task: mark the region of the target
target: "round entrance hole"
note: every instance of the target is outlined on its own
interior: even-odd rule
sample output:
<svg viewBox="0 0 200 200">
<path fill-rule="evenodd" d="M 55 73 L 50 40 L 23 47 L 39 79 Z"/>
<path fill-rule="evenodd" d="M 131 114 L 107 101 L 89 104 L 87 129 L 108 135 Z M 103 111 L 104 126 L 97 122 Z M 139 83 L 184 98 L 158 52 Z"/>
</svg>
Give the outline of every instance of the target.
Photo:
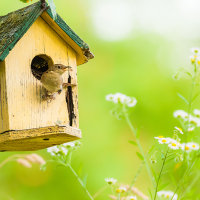
<svg viewBox="0 0 200 200">
<path fill-rule="evenodd" d="M 53 65 L 54 64 L 52 59 L 48 56 L 44 54 L 40 54 L 42 55 L 38 55 L 34 57 L 31 63 L 31 68 L 33 76 L 39 80 L 40 80 L 43 73 L 48 70 L 49 66 Z"/>
</svg>

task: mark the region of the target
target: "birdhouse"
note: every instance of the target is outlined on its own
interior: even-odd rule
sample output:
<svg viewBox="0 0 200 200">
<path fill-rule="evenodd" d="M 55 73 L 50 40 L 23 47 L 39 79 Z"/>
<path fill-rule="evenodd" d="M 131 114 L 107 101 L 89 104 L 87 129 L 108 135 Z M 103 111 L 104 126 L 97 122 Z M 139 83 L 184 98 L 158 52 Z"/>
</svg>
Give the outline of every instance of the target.
<svg viewBox="0 0 200 200">
<path fill-rule="evenodd" d="M 81 138 L 81 132 L 79 128 L 78 97 L 77 70 L 77 66 L 86 63 L 89 59 L 93 58 L 93 54 L 91 53 L 87 44 L 81 40 L 79 36 L 67 25 L 59 15 L 54 20 L 51 11 L 47 4 L 42 1 L 33 4 L 29 6 L 0 17 L 0 151 L 20 151 L 37 150 L 75 140 Z M 63 83 L 63 88 L 51 95 L 48 92 L 41 80 L 45 73 L 52 72 L 56 66 L 65 66 L 65 72 L 61 75 Z M 54 78 L 48 80 L 53 84 Z"/>
</svg>

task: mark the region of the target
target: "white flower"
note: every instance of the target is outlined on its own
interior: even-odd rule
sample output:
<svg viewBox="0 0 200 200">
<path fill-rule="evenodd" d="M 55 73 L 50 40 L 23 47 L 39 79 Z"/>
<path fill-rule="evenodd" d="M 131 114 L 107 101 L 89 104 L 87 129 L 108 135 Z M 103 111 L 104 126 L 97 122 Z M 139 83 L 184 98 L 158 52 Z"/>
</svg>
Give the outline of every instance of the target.
<svg viewBox="0 0 200 200">
<path fill-rule="evenodd" d="M 189 151 L 190 153 L 192 149 L 191 148 L 187 143 L 182 143 L 181 145 L 181 149 L 184 151 L 189 153 Z"/>
<path fill-rule="evenodd" d="M 188 118 L 188 113 L 183 110 L 176 110 L 175 112 L 174 110 L 173 116 L 176 118 L 180 118 L 184 119 L 184 120 Z"/>
<path fill-rule="evenodd" d="M 124 186 L 120 186 L 119 189 L 121 192 L 126 192 L 127 190 L 128 189 Z"/>
<path fill-rule="evenodd" d="M 68 154 L 68 149 L 64 147 L 61 147 L 61 151 L 66 155 Z"/>
<path fill-rule="evenodd" d="M 110 185 L 114 184 L 118 181 L 116 179 L 112 178 L 106 178 L 105 181 Z"/>
<path fill-rule="evenodd" d="M 135 196 L 128 196 L 127 195 L 126 200 L 137 200 L 137 197 Z"/>
<path fill-rule="evenodd" d="M 115 94 L 109 94 L 106 96 L 106 100 L 109 101 L 110 101 L 116 104 L 120 103 L 123 104 L 127 105 L 129 107 L 133 107 L 135 106 L 137 102 L 136 98 L 127 96 L 121 93 L 117 93 Z"/>
<path fill-rule="evenodd" d="M 183 130 L 181 128 L 177 127 L 174 128 L 180 133 L 183 134 Z"/>
<path fill-rule="evenodd" d="M 68 147 L 74 147 L 76 145 L 72 142 L 67 142 L 69 143 L 64 143 L 63 146 Z"/>
<path fill-rule="evenodd" d="M 52 156 L 56 156 L 54 155 L 56 154 L 60 151 L 58 147 L 56 146 L 51 147 L 47 148 L 47 152 L 49 152 Z"/>
<path fill-rule="evenodd" d="M 127 106 L 130 107 L 134 107 L 137 103 L 137 102 L 136 98 L 132 97 L 131 99 L 131 97 L 127 99 L 126 102 Z"/>
<path fill-rule="evenodd" d="M 153 138 L 157 139 L 161 139 L 165 137 L 163 136 L 158 136 Z"/>
<path fill-rule="evenodd" d="M 196 54 L 200 53 L 200 49 L 196 47 L 192 47 L 194 48 L 191 48 L 191 52 L 194 54 Z"/>
<path fill-rule="evenodd" d="M 194 125 L 198 127 L 200 126 L 200 118 L 192 116 L 191 114 L 189 117 L 189 122 Z"/>
<path fill-rule="evenodd" d="M 175 193 L 171 191 L 161 191 L 157 192 L 158 197 L 160 197 L 171 200 L 176 200 L 178 199 L 178 195 L 177 194 L 173 194 Z M 172 198 L 173 196 L 173 199 Z"/>
<path fill-rule="evenodd" d="M 114 95 L 113 94 L 109 94 L 107 95 L 106 96 L 106 100 L 109 101 L 113 101 Z"/>
<path fill-rule="evenodd" d="M 195 127 L 190 125 L 188 128 L 188 132 L 192 132 L 195 128 Z"/>
<path fill-rule="evenodd" d="M 200 110 L 196 109 L 193 111 L 196 116 L 199 117 L 200 117 Z"/>
<path fill-rule="evenodd" d="M 199 150 L 199 144 L 192 142 L 187 143 L 188 147 L 189 145 L 191 149 L 194 150 Z"/>
<path fill-rule="evenodd" d="M 181 147 L 180 143 L 175 140 L 171 140 L 168 146 L 170 148 L 174 150 L 176 150 L 180 148 Z"/>
<path fill-rule="evenodd" d="M 171 142 L 171 138 L 159 138 L 158 140 L 159 144 L 169 144 Z"/>
</svg>

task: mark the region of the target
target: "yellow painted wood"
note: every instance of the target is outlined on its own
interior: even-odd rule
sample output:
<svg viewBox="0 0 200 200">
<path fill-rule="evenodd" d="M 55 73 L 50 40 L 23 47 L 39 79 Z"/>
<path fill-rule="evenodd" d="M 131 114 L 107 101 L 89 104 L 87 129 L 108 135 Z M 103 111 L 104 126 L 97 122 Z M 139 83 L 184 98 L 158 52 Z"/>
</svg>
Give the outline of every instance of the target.
<svg viewBox="0 0 200 200">
<path fill-rule="evenodd" d="M 88 60 L 86 56 L 85 56 L 83 52 L 77 44 L 62 30 L 54 21 L 48 14 L 47 12 L 43 12 L 43 14 L 41 16 L 46 23 L 48 23 L 54 30 L 55 31 L 61 36 L 64 41 L 68 44 L 76 51 L 77 55 L 77 65 L 80 65 L 85 63 L 89 61 Z"/>
<path fill-rule="evenodd" d="M 68 113 L 65 96 L 65 90 L 59 95 L 57 95 L 55 100 L 50 103 L 42 99 L 43 89 L 40 81 L 33 76 L 31 70 L 31 62 L 34 57 L 40 54 L 45 54 L 51 58 L 56 65 L 60 63 L 66 65 L 70 64 L 73 68 L 71 73 L 72 75 L 73 83 L 77 83 L 77 78 L 76 53 L 40 16 L 23 37 L 18 42 L 14 48 L 10 53 L 5 60 L 6 68 L 6 76 L 7 88 L 8 104 L 9 126 L 9 130 L 19 130 L 37 128 L 49 126 L 54 126 L 58 124 L 64 126 L 69 124 Z M 78 116 L 77 99 L 75 99 L 76 120 L 75 127 L 78 127 Z M 73 87 L 73 95 L 77 98 L 77 86 Z M 64 79 L 67 83 L 68 77 L 68 71 L 64 75 Z M 4 131 L 2 128 L 0 132 Z"/>
<path fill-rule="evenodd" d="M 3 61 L 4 62 L 0 62 L 0 129 L 2 132 L 7 130 L 9 129 L 9 125 L 8 110 L 7 94 L 6 89 L 6 81 L 5 66 L 5 62 Z"/>
<path fill-rule="evenodd" d="M 79 139 L 81 138 L 81 132 L 79 129 L 69 126 L 51 126 L 53 127 L 48 127 L 33 129 L 23 130 L 11 131 L 3 133 L 1 133 L 0 138 L 0 151 L 30 151 L 37 150 L 64 143 L 67 142 Z"/>
</svg>

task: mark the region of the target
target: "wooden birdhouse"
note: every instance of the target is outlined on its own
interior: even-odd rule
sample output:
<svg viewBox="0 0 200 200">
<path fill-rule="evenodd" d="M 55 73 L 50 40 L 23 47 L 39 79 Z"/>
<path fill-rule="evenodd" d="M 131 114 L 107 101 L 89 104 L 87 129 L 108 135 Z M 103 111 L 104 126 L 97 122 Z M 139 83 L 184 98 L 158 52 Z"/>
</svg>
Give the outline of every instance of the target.
<svg viewBox="0 0 200 200">
<path fill-rule="evenodd" d="M 79 128 L 78 99 L 77 70 L 77 66 L 85 63 L 94 56 L 90 51 L 88 45 L 81 40 L 63 20 L 58 14 L 54 21 L 50 8 L 42 1 L 33 4 L 29 6 L 0 17 L 0 151 L 18 151 L 37 150 L 75 140 L 81 138 L 81 132 Z M 46 91 L 41 81 L 43 74 L 56 65 L 60 64 L 68 68 L 62 76 L 66 87 L 56 93 L 51 99 L 45 98 Z"/>
</svg>

